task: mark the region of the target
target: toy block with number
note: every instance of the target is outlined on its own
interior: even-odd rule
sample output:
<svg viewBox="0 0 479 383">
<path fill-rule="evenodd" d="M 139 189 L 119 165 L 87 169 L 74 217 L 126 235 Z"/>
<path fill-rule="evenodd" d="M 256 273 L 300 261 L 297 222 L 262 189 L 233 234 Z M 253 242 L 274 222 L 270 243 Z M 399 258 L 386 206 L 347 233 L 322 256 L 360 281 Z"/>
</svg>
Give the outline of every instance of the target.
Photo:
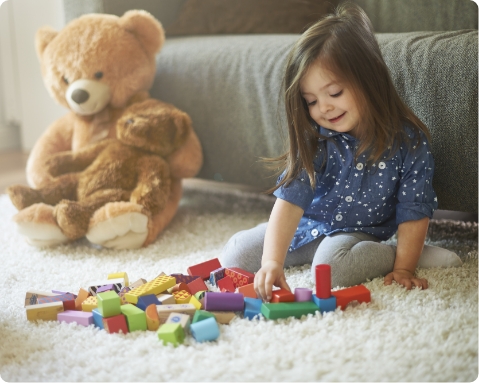
<svg viewBox="0 0 479 383">
<path fill-rule="evenodd" d="M 71 323 L 75 322 L 79 325 L 87 327 L 95 322 L 93 320 L 93 315 L 91 312 L 87 312 L 72 310 L 66 310 L 66 311 L 58 313 L 57 318 L 58 321 L 61 322 Z"/>
<path fill-rule="evenodd" d="M 205 280 L 209 279 L 211 271 L 215 270 L 221 267 L 221 265 L 218 259 L 219 258 L 215 258 L 189 267 L 187 271 L 189 275 L 196 275 L 200 276 L 203 280 Z"/>
<path fill-rule="evenodd" d="M 217 285 L 217 281 L 225 277 L 225 268 L 221 267 L 219 268 L 214 270 L 210 272 L 210 276 L 209 279 L 210 284 L 215 286 Z"/>
<path fill-rule="evenodd" d="M 246 297 L 244 299 L 245 304 L 244 313 L 244 318 L 248 318 L 250 320 L 254 319 L 255 317 L 259 317 L 258 318 L 262 316 L 261 310 L 262 304 L 263 303 L 261 299 L 258 299 Z"/>
<path fill-rule="evenodd" d="M 59 294 L 51 292 L 46 291 L 30 290 L 26 293 L 25 299 L 25 303 L 24 307 L 31 305 L 39 304 L 38 303 L 38 298 L 45 297 L 53 297 L 59 295 Z"/>
<path fill-rule="evenodd" d="M 140 331 L 147 331 L 147 324 L 146 315 L 144 311 L 137 307 L 132 304 L 120 305 L 121 312 L 126 318 L 128 328 L 129 332 Z"/>
<path fill-rule="evenodd" d="M 152 294 L 149 295 L 141 296 L 138 299 L 136 306 L 142 310 L 145 311 L 147 307 L 151 305 L 152 304 L 157 305 L 161 304 L 156 295 Z"/>
<path fill-rule="evenodd" d="M 236 267 L 232 267 L 230 268 L 226 268 L 225 271 L 225 276 L 229 276 L 233 281 L 235 286 L 235 288 L 237 288 L 241 286 L 250 284 L 254 282 L 254 274 L 240 268 Z"/>
<path fill-rule="evenodd" d="M 215 317 L 215 315 L 214 314 L 207 311 L 201 310 L 199 310 L 195 312 L 195 313 L 192 320 L 192 323 L 196 323 L 197 322 L 208 318 Z"/>
<path fill-rule="evenodd" d="M 108 274 L 107 278 L 108 280 L 112 279 L 116 279 L 121 278 L 124 280 L 124 286 L 127 287 L 129 286 L 129 281 L 128 276 L 126 272 L 116 272 L 118 273 L 114 273 Z"/>
<path fill-rule="evenodd" d="M 119 293 L 124 286 L 125 288 L 125 282 L 123 278 L 118 278 L 116 279 L 111 279 L 103 281 L 98 281 L 89 283 L 89 285 L 88 290 L 90 294 L 94 296 L 97 294 L 97 290 L 102 287 L 108 285 L 113 285 L 113 290 L 117 293 Z"/>
<path fill-rule="evenodd" d="M 301 318 L 301 316 L 309 314 L 313 314 L 320 309 L 318 307 L 314 302 L 310 301 L 311 302 L 291 302 L 269 303 L 263 303 L 261 308 L 261 312 L 265 318 L 270 319 L 288 318 L 289 317 Z"/>
<path fill-rule="evenodd" d="M 333 294 L 330 298 L 324 299 L 318 298 L 316 294 L 313 294 L 312 297 L 313 302 L 319 307 L 321 313 L 335 311 L 337 306 L 337 301 L 335 296 Z"/>
<path fill-rule="evenodd" d="M 98 310 L 98 308 L 96 308 L 92 310 L 93 321 L 94 325 L 100 329 L 104 329 L 103 318 L 103 317 Z"/>
<path fill-rule="evenodd" d="M 158 329 L 160 325 L 160 321 L 157 310 L 156 305 L 152 304 L 146 308 L 145 312 L 148 330 L 153 331 L 159 330 Z"/>
<path fill-rule="evenodd" d="M 176 282 L 175 278 L 170 276 L 162 275 L 148 282 L 133 289 L 125 294 L 126 300 L 130 303 L 136 304 L 139 296 L 153 294 L 157 295 L 165 291 L 169 288 L 175 286 Z"/>
<path fill-rule="evenodd" d="M 236 288 L 233 281 L 230 277 L 225 275 L 225 277 L 217 281 L 217 287 L 223 292 L 229 292 L 234 293 Z"/>
<path fill-rule="evenodd" d="M 202 278 L 198 275 L 192 275 L 178 274 L 174 273 L 176 274 L 171 274 L 172 277 L 175 277 L 177 283 L 183 283 L 187 284 L 198 278 Z"/>
<path fill-rule="evenodd" d="M 195 279 L 187 284 L 188 288 L 189 288 L 189 292 L 193 295 L 199 291 L 203 291 L 208 290 L 208 288 L 203 280 L 203 279 L 198 277 L 198 278 Z"/>
<path fill-rule="evenodd" d="M 180 290 L 182 291 L 177 291 L 172 293 L 175 299 L 175 303 L 178 304 L 182 304 L 189 303 L 189 301 L 192 295 L 187 291 L 185 290 Z"/>
<path fill-rule="evenodd" d="M 220 334 L 219 327 L 214 316 L 197 322 L 193 324 L 191 324 L 190 329 L 192 335 L 197 342 L 213 341 L 217 339 Z"/>
<path fill-rule="evenodd" d="M 295 300 L 295 294 L 285 289 L 278 289 L 272 291 L 272 296 L 271 303 L 288 302 L 294 302 Z"/>
<path fill-rule="evenodd" d="M 234 312 L 218 311 L 208 311 L 214 315 L 218 323 L 223 324 L 229 324 L 235 317 L 236 319 L 236 315 Z"/>
<path fill-rule="evenodd" d="M 182 282 L 176 284 L 175 285 L 167 290 L 167 291 L 169 294 L 173 294 L 175 292 L 179 291 L 184 290 L 188 292 L 190 292 L 188 287 L 186 283 Z"/>
<path fill-rule="evenodd" d="M 205 310 L 210 311 L 244 311 L 244 295 L 237 293 L 232 293 L 206 292 L 204 300 L 204 304 Z"/>
<path fill-rule="evenodd" d="M 75 300 L 75 310 L 82 311 L 82 304 L 90 295 L 90 293 L 89 292 L 82 288 L 80 288 L 78 295 L 77 293 L 77 297 Z"/>
<path fill-rule="evenodd" d="M 158 337 L 162 342 L 165 346 L 169 343 L 173 344 L 175 347 L 183 343 L 185 336 L 184 330 L 180 324 L 168 323 L 169 324 L 164 324 L 160 326 L 157 332 Z"/>
<path fill-rule="evenodd" d="M 191 304 L 187 303 L 188 304 L 178 304 L 164 305 L 160 305 L 156 306 L 160 321 L 160 324 L 165 323 L 166 320 L 171 313 L 178 313 L 187 314 L 191 317 L 193 316 L 196 310 L 195 306 Z"/>
<path fill-rule="evenodd" d="M 191 322 L 191 318 L 188 314 L 174 313 L 170 313 L 170 314 L 165 322 L 165 324 L 171 323 L 174 324 L 180 324 L 182 327 L 185 333 L 186 334 L 190 327 Z"/>
<path fill-rule="evenodd" d="M 245 296 L 243 297 L 256 298 L 254 299 L 258 298 L 258 297 L 254 288 L 254 283 L 252 283 L 250 284 L 244 285 L 237 288 L 237 292 L 242 294 Z"/>
<path fill-rule="evenodd" d="M 176 303 L 174 296 L 170 294 L 159 294 L 158 293 L 157 298 L 161 305 L 162 304 L 167 305 Z"/>
<path fill-rule="evenodd" d="M 89 296 L 86 300 L 85 299 L 81 305 L 82 309 L 81 311 L 91 312 L 93 309 L 98 307 L 97 298 L 96 296 Z"/>
<path fill-rule="evenodd" d="M 63 312 L 64 310 L 62 302 L 51 302 L 53 303 L 48 303 L 32 305 L 26 307 L 26 314 L 29 321 L 41 320 L 45 320 L 56 321 L 58 313 Z"/>
<path fill-rule="evenodd" d="M 371 295 L 369 290 L 363 285 L 358 285 L 344 289 L 331 292 L 332 295 L 336 297 L 336 301 L 337 307 L 341 307 L 342 310 L 345 310 L 348 304 L 354 301 L 358 301 L 360 303 L 369 303 L 371 300 Z"/>
<path fill-rule="evenodd" d="M 103 322 L 104 328 L 108 333 L 118 333 L 122 332 L 124 334 L 128 333 L 128 327 L 125 316 L 123 314 L 119 314 L 119 315 L 107 318 L 103 318 Z"/>
<path fill-rule="evenodd" d="M 108 291 L 106 292 L 101 292 L 96 294 L 97 304 L 98 310 L 104 318 L 119 315 L 121 312 L 121 301 L 119 295 L 114 291 Z"/>
<path fill-rule="evenodd" d="M 198 310 L 202 309 L 203 306 L 201 302 L 193 295 L 191 295 L 189 301 L 187 302 L 195 306 L 196 309 Z"/>
<path fill-rule="evenodd" d="M 70 293 L 65 294 L 46 297 L 39 297 L 38 296 L 37 301 L 39 304 L 44 303 L 59 302 L 63 302 L 64 310 L 75 310 L 75 299 L 74 295 Z"/>
</svg>

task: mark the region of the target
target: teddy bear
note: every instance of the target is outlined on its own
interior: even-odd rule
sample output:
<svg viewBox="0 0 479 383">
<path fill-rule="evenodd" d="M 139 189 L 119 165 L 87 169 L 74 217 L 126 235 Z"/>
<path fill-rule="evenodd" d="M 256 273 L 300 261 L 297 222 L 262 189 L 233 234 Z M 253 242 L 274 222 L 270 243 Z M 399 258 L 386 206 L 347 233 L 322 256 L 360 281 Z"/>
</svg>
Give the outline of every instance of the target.
<svg viewBox="0 0 479 383">
<path fill-rule="evenodd" d="M 107 203 L 119 201 L 129 201 L 143 206 L 145 215 L 157 214 L 164 209 L 169 197 L 171 184 L 169 166 L 165 159 L 184 144 L 185 140 L 191 129 L 191 120 L 187 114 L 166 103 L 152 99 L 136 103 L 127 108 L 116 124 L 117 138 L 103 140 L 89 145 L 75 152 L 67 151 L 52 155 L 47 162 L 50 174 L 54 177 L 51 183 L 40 189 L 35 189 L 22 185 L 10 186 L 7 191 L 15 207 L 20 210 L 37 203 L 46 203 L 54 206 L 54 217 L 64 235 L 73 240 L 84 237 L 87 233 L 91 217 L 95 211 Z"/>
<path fill-rule="evenodd" d="M 27 162 L 26 173 L 29 186 L 35 189 L 41 189 L 54 184 L 56 177 L 50 173 L 51 157 L 59 153 L 69 151 L 74 154 L 93 143 L 115 138 L 117 122 L 129 106 L 151 99 L 148 92 L 154 80 L 156 69 L 156 55 L 163 45 L 165 37 L 162 25 L 148 11 L 130 10 L 120 17 L 106 14 L 88 14 L 71 21 L 60 32 L 46 26 L 39 29 L 35 37 L 35 45 L 45 86 L 55 101 L 69 109 L 68 113 L 51 124 L 34 145 Z M 190 128 L 180 146 L 165 158 L 170 174 L 170 184 L 168 198 L 163 208 L 157 212 L 150 212 L 135 199 L 114 198 L 94 211 L 89 223 L 86 236 L 90 242 L 104 247 L 133 249 L 151 244 L 175 216 L 182 194 L 182 179 L 195 176 L 201 167 L 203 159 L 201 145 L 195 131 Z M 42 247 L 62 244 L 71 240 L 62 230 L 55 217 L 55 206 L 44 202 L 37 202 L 19 211 L 13 218 L 19 231 L 31 245 Z"/>
</svg>

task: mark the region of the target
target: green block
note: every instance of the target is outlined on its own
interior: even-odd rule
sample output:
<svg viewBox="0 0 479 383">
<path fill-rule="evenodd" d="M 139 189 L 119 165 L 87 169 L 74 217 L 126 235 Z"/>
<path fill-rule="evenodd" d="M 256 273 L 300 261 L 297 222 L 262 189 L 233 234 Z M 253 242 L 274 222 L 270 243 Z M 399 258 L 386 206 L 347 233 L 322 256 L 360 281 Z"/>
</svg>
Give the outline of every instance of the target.
<svg viewBox="0 0 479 383">
<path fill-rule="evenodd" d="M 206 319 L 213 317 L 216 321 L 216 317 L 211 313 L 207 311 L 201 310 L 197 310 L 194 315 L 193 320 L 192 318 L 192 323 L 195 323 L 205 319 Z"/>
<path fill-rule="evenodd" d="M 96 295 L 97 298 L 98 310 L 103 317 L 106 318 L 114 316 L 121 314 L 121 303 L 119 295 L 114 291 L 109 291 L 105 292 L 101 292 Z"/>
<path fill-rule="evenodd" d="M 271 319 L 287 318 L 290 317 L 301 318 L 302 315 L 313 314 L 320 309 L 318 307 L 312 300 L 307 302 L 295 302 L 273 303 L 263 303 L 261 307 L 261 312 L 266 318 Z"/>
<path fill-rule="evenodd" d="M 137 307 L 132 304 L 126 304 L 121 306 L 121 312 L 126 318 L 129 332 L 138 331 L 136 330 L 147 331 L 147 326 L 146 315 L 144 311 Z"/>
<path fill-rule="evenodd" d="M 172 343 L 175 347 L 183 343 L 185 336 L 184 330 L 180 324 L 175 324 L 167 323 L 162 325 L 161 325 L 157 332 L 158 338 L 163 341 L 163 345 L 167 345 L 167 343 Z"/>
</svg>

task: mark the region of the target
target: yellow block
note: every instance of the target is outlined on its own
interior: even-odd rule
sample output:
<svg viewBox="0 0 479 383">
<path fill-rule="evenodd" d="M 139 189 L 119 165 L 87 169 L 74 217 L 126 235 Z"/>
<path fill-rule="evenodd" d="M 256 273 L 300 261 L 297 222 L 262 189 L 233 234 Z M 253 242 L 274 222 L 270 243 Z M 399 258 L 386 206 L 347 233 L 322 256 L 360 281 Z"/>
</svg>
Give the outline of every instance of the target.
<svg viewBox="0 0 479 383">
<path fill-rule="evenodd" d="M 53 302 L 51 303 L 39 304 L 27 306 L 26 309 L 27 319 L 31 321 L 40 320 L 48 320 L 57 321 L 57 314 L 64 311 L 63 302 Z"/>
<path fill-rule="evenodd" d="M 84 300 L 81 306 L 82 306 L 82 311 L 87 312 L 92 312 L 92 310 L 98 307 L 97 298 L 96 296 L 90 296 L 85 300 Z"/>
<path fill-rule="evenodd" d="M 180 291 L 173 292 L 172 295 L 174 296 L 176 305 L 177 304 L 182 304 L 189 303 L 189 302 L 191 295 L 188 291 L 184 290 L 180 290 Z"/>
<path fill-rule="evenodd" d="M 158 329 L 160 325 L 160 321 L 157 310 L 156 305 L 152 304 L 146 308 L 145 312 L 148 330 L 153 331 L 159 330 Z"/>
<path fill-rule="evenodd" d="M 124 280 L 124 286 L 127 287 L 129 286 L 129 281 L 128 276 L 126 272 L 116 272 L 118 273 L 113 273 L 109 274 L 107 278 L 108 280 L 112 279 L 123 278 Z"/>
<path fill-rule="evenodd" d="M 164 291 L 176 284 L 176 278 L 174 277 L 163 275 L 164 276 L 159 276 L 151 281 L 139 286 L 128 292 L 125 295 L 126 300 L 130 303 L 136 304 L 138 301 L 138 297 L 151 294 L 157 295 Z"/>
<path fill-rule="evenodd" d="M 188 303 L 189 303 L 195 306 L 197 310 L 201 310 L 202 306 L 201 302 L 198 301 L 198 300 L 195 296 L 191 295 L 191 296 Z"/>
</svg>

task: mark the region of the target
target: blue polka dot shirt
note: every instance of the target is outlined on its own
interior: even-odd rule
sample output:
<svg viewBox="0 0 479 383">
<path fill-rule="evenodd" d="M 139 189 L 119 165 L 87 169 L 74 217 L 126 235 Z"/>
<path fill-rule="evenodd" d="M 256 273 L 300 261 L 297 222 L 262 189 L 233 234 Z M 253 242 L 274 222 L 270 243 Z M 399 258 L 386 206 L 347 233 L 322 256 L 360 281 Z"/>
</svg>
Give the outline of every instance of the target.
<svg viewBox="0 0 479 383">
<path fill-rule="evenodd" d="M 332 138 L 320 146 L 314 160 L 316 186 L 314 191 L 305 170 L 287 186 L 282 186 L 273 193 L 276 197 L 294 204 L 302 208 L 304 212 L 289 249 L 293 251 L 322 235 L 328 235 L 338 232 L 362 232 L 374 235 L 382 240 L 387 240 L 397 231 L 398 225 L 406 221 L 417 220 L 427 217 L 431 218 L 433 213 L 437 208 L 437 198 L 432 186 L 434 163 L 429 144 L 425 136 L 421 133 L 420 145 L 411 144 L 411 148 L 405 144 L 389 159 L 387 154 L 371 167 L 366 165 L 367 156 L 363 153 L 355 163 L 354 157 L 358 142 L 353 136 L 319 127 L 319 134 Z M 407 134 L 412 138 L 412 130 L 406 129 Z M 325 155 L 327 157 L 325 165 L 321 167 Z M 284 172 L 277 181 L 282 179 Z"/>
</svg>

